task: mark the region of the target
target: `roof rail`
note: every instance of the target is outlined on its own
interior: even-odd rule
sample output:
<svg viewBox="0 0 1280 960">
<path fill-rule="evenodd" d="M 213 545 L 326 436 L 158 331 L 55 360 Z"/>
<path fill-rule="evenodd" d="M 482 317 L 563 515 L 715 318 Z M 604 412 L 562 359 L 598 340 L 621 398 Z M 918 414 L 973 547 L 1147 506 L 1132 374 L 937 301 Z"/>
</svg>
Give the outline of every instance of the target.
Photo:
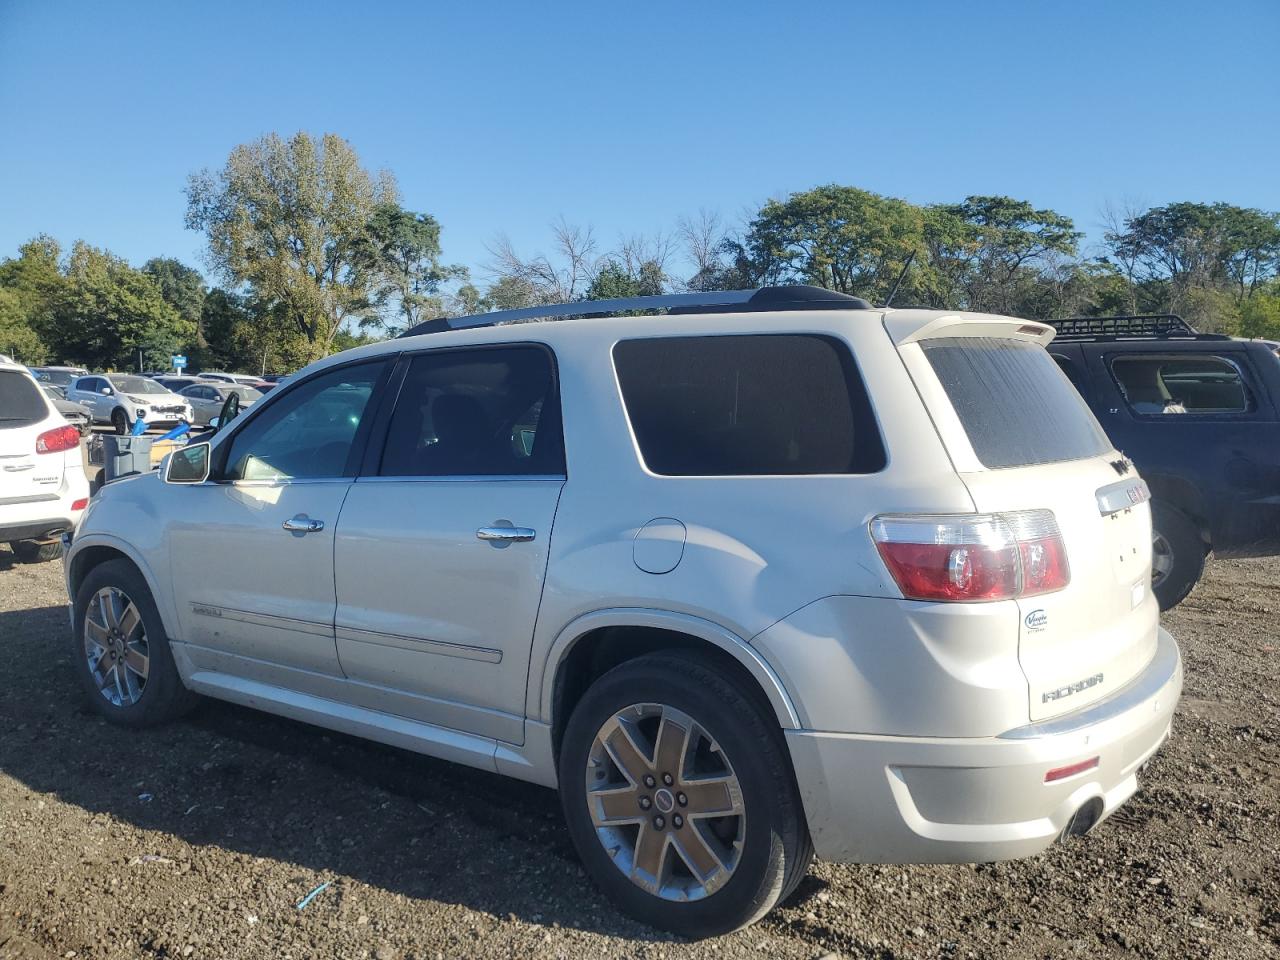
<svg viewBox="0 0 1280 960">
<path fill-rule="evenodd" d="M 417 324 L 398 336 L 405 337 L 450 330 L 483 327 L 522 321 L 593 316 L 661 310 L 674 314 L 830 309 L 871 309 L 871 305 L 863 299 L 813 286 L 781 286 L 736 290 L 578 301 L 569 303 L 551 304 L 459 317 L 439 317 Z"/>
<path fill-rule="evenodd" d="M 1201 334 L 1176 314 L 1147 314 L 1053 319 L 1042 321 L 1058 330 L 1057 342 L 1079 340 L 1155 339 L 1224 339 L 1224 335 L 1212 334 Z"/>
</svg>

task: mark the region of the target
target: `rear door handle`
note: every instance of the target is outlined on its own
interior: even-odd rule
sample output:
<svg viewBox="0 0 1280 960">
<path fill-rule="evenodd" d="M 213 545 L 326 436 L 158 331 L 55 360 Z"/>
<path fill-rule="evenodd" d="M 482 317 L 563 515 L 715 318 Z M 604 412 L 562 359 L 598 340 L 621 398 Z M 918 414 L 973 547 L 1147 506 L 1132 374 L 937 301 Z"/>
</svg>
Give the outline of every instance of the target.
<svg viewBox="0 0 1280 960">
<path fill-rule="evenodd" d="M 318 532 L 324 529 L 324 520 L 308 518 L 304 515 L 298 515 L 283 522 L 282 529 L 289 532 L 298 533 L 304 533 Z"/>
<path fill-rule="evenodd" d="M 494 542 L 499 545 L 515 542 L 526 542 L 535 540 L 536 532 L 533 528 L 507 526 L 486 526 L 478 529 L 476 533 L 477 539 Z"/>
</svg>

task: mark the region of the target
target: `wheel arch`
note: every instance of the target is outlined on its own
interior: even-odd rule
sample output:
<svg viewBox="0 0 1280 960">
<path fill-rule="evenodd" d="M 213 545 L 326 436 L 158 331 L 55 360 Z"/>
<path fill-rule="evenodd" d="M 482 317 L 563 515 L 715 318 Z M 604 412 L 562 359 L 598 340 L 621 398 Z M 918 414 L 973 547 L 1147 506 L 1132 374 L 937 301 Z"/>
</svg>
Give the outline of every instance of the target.
<svg viewBox="0 0 1280 960">
<path fill-rule="evenodd" d="M 176 613 L 171 607 L 168 596 L 159 589 L 158 581 L 149 566 L 138 551 L 123 540 L 106 535 L 99 534 L 75 540 L 72 553 L 66 559 L 66 575 L 69 599 L 73 603 L 81 585 L 92 570 L 104 563 L 118 559 L 123 559 L 131 563 L 143 577 L 155 603 L 167 635 L 173 638 L 177 622 Z"/>
<path fill-rule="evenodd" d="M 1207 550 L 1212 549 L 1213 539 L 1210 519 L 1205 508 L 1203 493 L 1186 478 L 1164 474 L 1154 474 L 1150 476 L 1143 474 L 1143 479 L 1147 481 L 1152 495 L 1152 501 L 1183 515 L 1195 526 Z"/>
<path fill-rule="evenodd" d="M 542 674 L 537 716 L 551 727 L 553 744 L 557 747 L 570 713 L 592 680 L 618 664 L 645 654 L 670 649 L 702 650 L 721 658 L 759 695 L 762 705 L 767 705 L 782 730 L 800 728 L 799 714 L 781 680 L 763 658 L 741 638 L 720 625 L 691 615 L 644 608 L 613 608 L 582 615 L 563 628 L 551 646 Z"/>
</svg>

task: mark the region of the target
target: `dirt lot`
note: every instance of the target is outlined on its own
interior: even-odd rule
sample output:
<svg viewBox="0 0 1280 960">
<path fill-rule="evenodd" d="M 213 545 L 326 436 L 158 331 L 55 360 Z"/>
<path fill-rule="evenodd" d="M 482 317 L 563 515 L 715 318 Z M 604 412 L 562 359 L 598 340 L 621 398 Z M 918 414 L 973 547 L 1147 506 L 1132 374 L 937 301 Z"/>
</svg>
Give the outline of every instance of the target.
<svg viewBox="0 0 1280 960">
<path fill-rule="evenodd" d="M 554 793 L 213 702 L 171 728 L 134 733 L 109 727 L 84 709 L 69 673 L 70 644 L 58 563 L 24 567 L 0 551 L 0 916 L 0 957 L 436 958 L 451 957 L 974 957 L 1280 957 L 1280 561 L 1222 562 L 1166 623 L 1183 644 L 1188 681 L 1171 742 L 1149 769 L 1138 797 L 1088 838 L 1013 865 L 904 868 L 818 864 L 790 902 L 747 932 L 695 945 L 672 940 L 619 918 L 580 871 L 563 830 Z M 295 906 L 313 887 L 329 883 L 302 911 Z"/>
</svg>

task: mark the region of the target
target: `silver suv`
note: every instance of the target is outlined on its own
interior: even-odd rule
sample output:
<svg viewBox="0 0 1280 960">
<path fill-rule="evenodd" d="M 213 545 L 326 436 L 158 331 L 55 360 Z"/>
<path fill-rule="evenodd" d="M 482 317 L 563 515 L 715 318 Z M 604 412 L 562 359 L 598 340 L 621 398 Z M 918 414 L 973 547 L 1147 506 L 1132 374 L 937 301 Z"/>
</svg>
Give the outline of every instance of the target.
<svg viewBox="0 0 1280 960">
<path fill-rule="evenodd" d="M 92 500 L 65 555 L 78 677 L 98 711 L 124 725 L 175 718 L 201 693 L 560 789 L 569 832 L 590 874 L 623 910 L 656 926 L 698 937 L 749 925 L 797 887 L 812 857 L 865 862 L 987 861 L 1035 854 L 1061 837 L 1086 833 L 1135 792 L 1139 770 L 1167 735 L 1183 675 L 1177 646 L 1159 625 L 1152 591 L 1149 493 L 1044 349 L 1054 332 L 1045 325 L 1000 316 L 883 309 L 817 288 L 776 288 L 543 307 L 428 323 L 399 339 L 333 356 L 306 369 L 203 442 L 173 454 L 159 474 L 110 483 Z"/>
</svg>

